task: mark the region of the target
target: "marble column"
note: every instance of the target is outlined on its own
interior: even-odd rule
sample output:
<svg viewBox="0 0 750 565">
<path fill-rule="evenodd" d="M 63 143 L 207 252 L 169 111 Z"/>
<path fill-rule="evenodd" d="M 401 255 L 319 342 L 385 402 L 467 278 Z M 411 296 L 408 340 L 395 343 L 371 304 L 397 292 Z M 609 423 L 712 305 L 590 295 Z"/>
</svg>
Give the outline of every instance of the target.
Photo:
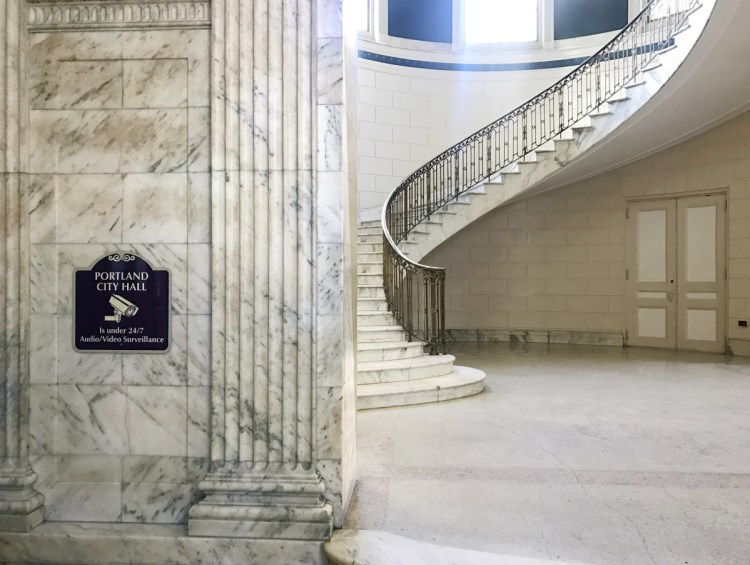
<svg viewBox="0 0 750 565">
<path fill-rule="evenodd" d="M 43 520 L 43 496 L 34 489 L 36 477 L 29 462 L 29 398 L 28 393 L 29 371 L 28 341 L 29 335 L 29 272 L 28 197 L 26 189 L 28 113 L 24 74 L 26 38 L 23 0 L 0 0 L 0 531 L 29 531 Z"/>
<path fill-rule="evenodd" d="M 321 540 L 331 535 L 333 507 L 317 465 L 318 428 L 323 425 L 316 416 L 318 397 L 316 339 L 317 272 L 324 268 L 316 250 L 317 125 L 316 0 L 215 0 L 212 4 L 212 276 L 211 473 L 198 485 L 206 497 L 190 510 L 189 535 Z M 341 413 L 341 407 L 331 405 L 331 412 Z"/>
</svg>

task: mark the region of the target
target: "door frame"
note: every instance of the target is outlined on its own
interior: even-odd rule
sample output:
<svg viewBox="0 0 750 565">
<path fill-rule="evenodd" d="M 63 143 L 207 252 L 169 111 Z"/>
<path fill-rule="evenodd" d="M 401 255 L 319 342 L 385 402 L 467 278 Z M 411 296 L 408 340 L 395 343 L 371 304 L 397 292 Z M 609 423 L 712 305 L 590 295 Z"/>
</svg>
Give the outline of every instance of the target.
<svg viewBox="0 0 750 565">
<path fill-rule="evenodd" d="M 724 201 L 723 233 L 717 233 L 717 242 L 720 238 L 724 253 L 723 258 L 724 266 L 723 281 L 719 281 L 723 290 L 719 293 L 724 315 L 723 328 L 717 328 L 723 337 L 721 352 L 726 353 L 727 347 L 729 317 L 728 312 L 728 227 L 729 223 L 728 210 L 729 188 L 718 188 L 708 190 L 692 191 L 625 197 L 625 213 L 626 217 L 625 228 L 626 263 L 625 308 L 625 346 L 642 346 L 633 343 L 630 334 L 634 316 L 632 282 L 629 275 L 632 268 L 632 260 L 630 253 L 629 211 L 632 204 L 670 200 L 678 201 L 682 198 L 722 196 Z M 679 242 L 679 211 L 675 217 L 677 235 L 676 246 L 673 252 L 677 261 Z M 682 266 L 677 264 L 676 277 L 680 275 Z M 681 341 L 676 338 L 674 348 L 678 349 Z M 679 326 L 671 330 L 679 332 Z M 675 301 L 679 295 L 679 290 L 675 295 Z M 679 317 L 677 313 L 676 320 L 679 325 Z M 722 273 L 718 273 L 720 278 Z M 685 350 L 695 350 L 691 348 Z"/>
</svg>

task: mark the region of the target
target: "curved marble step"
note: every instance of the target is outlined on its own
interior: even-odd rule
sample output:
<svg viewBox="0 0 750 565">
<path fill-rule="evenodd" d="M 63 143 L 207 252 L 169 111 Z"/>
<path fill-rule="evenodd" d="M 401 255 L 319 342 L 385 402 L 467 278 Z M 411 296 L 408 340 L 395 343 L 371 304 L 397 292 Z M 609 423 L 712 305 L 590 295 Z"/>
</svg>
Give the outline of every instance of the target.
<svg viewBox="0 0 750 565">
<path fill-rule="evenodd" d="M 380 361 L 402 359 L 410 359 L 424 355 L 424 343 L 419 341 L 406 341 L 400 340 L 398 341 L 363 342 L 357 343 L 357 358 L 358 362 Z"/>
<path fill-rule="evenodd" d="M 454 365 L 451 373 L 439 376 L 414 380 L 383 383 L 363 384 L 357 384 L 357 406 L 360 410 L 431 403 L 451 400 L 474 395 L 483 391 L 486 374 L 482 371 L 467 367 Z"/>
<path fill-rule="evenodd" d="M 357 311 L 360 313 L 388 312 L 388 306 L 385 298 L 379 297 L 358 297 L 357 306 Z"/>
<path fill-rule="evenodd" d="M 391 324 L 376 326 L 358 326 L 358 342 L 375 342 L 402 341 L 406 339 L 406 333 L 402 327 L 391 323 Z"/>
<path fill-rule="evenodd" d="M 357 318 L 358 326 L 380 326 L 394 323 L 394 317 L 392 313 L 386 310 L 387 311 L 361 311 L 357 313 Z"/>
<path fill-rule="evenodd" d="M 424 355 L 416 358 L 379 361 L 366 361 L 357 363 L 357 385 L 366 384 L 416 380 L 440 376 L 448 374 L 453 370 L 453 362 L 456 358 L 451 355 Z"/>
</svg>

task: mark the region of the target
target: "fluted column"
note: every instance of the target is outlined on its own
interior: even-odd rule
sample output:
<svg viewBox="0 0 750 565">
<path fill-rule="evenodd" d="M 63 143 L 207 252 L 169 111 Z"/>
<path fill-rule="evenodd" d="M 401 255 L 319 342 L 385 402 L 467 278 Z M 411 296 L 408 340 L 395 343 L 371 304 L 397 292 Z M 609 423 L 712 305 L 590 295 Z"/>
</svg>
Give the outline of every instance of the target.
<svg viewBox="0 0 750 565">
<path fill-rule="evenodd" d="M 29 433 L 29 400 L 28 393 L 29 371 L 28 341 L 29 323 L 29 274 L 28 199 L 25 187 L 28 141 L 25 136 L 28 129 L 25 84 L 25 53 L 26 43 L 24 9 L 26 4 L 21 0 L 0 0 L 0 531 L 29 531 L 43 520 L 43 496 L 32 487 L 37 479 L 29 463 L 28 443 Z"/>
<path fill-rule="evenodd" d="M 315 370 L 314 361 L 315 222 L 314 211 L 316 134 L 314 0 L 215 0 L 212 4 L 212 386 L 211 472 L 199 486 L 207 497 L 190 510 L 189 531 L 190 535 L 301 539 L 326 539 L 331 533 L 332 507 L 324 498 L 325 486 L 316 469 L 314 439 Z"/>
</svg>

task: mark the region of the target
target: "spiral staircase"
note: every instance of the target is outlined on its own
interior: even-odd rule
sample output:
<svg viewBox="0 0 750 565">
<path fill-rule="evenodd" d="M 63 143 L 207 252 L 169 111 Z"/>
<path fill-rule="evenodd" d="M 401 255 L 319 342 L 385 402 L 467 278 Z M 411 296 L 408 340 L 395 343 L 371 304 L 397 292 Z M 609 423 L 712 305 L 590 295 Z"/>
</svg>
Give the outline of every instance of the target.
<svg viewBox="0 0 750 565">
<path fill-rule="evenodd" d="M 484 388 L 483 372 L 453 365 L 454 357 L 445 354 L 444 297 L 444 269 L 418 264 L 428 253 L 464 227 L 497 207 L 596 173 L 606 169 L 606 148 L 619 136 L 627 139 L 629 127 L 674 76 L 701 36 L 717 3 L 730 0 L 654 0 L 611 42 L 575 71 L 530 101 L 451 148 L 416 171 L 394 190 L 384 207 L 382 221 L 361 222 L 358 234 L 358 405 L 360 409 L 440 401 L 478 393 Z"/>
</svg>

